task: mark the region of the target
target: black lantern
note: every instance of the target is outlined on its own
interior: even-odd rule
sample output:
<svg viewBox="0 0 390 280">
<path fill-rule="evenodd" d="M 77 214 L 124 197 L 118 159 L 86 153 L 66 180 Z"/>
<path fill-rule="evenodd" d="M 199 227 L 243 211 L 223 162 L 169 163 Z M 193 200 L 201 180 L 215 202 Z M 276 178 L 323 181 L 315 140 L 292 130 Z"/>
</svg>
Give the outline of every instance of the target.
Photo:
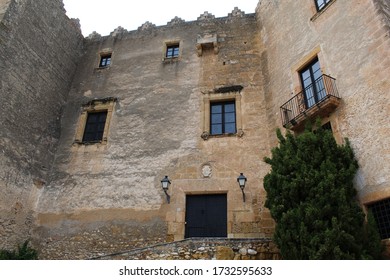
<svg viewBox="0 0 390 280">
<path fill-rule="evenodd" d="M 169 186 L 171 183 L 167 175 L 166 177 L 165 175 L 164 179 L 161 180 L 161 183 L 163 191 L 165 192 L 168 204 L 170 203 L 170 197 L 168 193 L 167 192 L 169 188 Z"/>
<path fill-rule="evenodd" d="M 244 190 L 247 179 L 243 174 L 244 173 L 240 173 L 239 178 L 238 176 L 237 181 L 241 190 L 243 194 L 243 200 L 245 203 L 245 195 Z"/>
</svg>

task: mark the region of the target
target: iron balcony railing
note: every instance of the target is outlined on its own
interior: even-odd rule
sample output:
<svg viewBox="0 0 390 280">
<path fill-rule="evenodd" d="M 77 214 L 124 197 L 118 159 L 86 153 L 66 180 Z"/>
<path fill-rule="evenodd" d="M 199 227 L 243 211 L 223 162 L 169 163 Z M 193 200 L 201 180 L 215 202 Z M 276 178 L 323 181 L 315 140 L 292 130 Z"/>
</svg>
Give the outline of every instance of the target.
<svg viewBox="0 0 390 280">
<path fill-rule="evenodd" d="M 308 115 L 309 110 L 319 105 L 324 102 L 330 98 L 340 99 L 336 85 L 335 79 L 327 75 L 324 74 L 316 80 L 302 91 L 297 94 L 279 108 L 281 108 L 282 122 L 284 127 L 291 125 L 294 126 L 298 120 Z"/>
</svg>

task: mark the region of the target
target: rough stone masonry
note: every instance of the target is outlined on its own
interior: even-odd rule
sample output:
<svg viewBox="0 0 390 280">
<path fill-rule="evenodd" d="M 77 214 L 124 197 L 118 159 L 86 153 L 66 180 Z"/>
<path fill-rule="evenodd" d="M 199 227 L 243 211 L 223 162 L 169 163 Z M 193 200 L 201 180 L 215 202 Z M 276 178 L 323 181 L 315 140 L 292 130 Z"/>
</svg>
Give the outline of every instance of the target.
<svg viewBox="0 0 390 280">
<path fill-rule="evenodd" d="M 377 203 L 387 203 L 390 196 L 390 160 L 388 112 L 390 108 L 389 92 L 390 44 L 390 7 L 386 0 L 368 0 L 358 1 L 333 0 L 318 12 L 314 1 L 259 1 L 255 14 L 247 14 L 236 7 L 227 17 L 217 18 L 205 11 L 196 21 L 188 22 L 176 17 L 162 27 L 148 22 L 132 32 L 119 27 L 108 36 L 101 36 L 95 32 L 86 38 L 82 37 L 78 20 L 68 19 L 61 0 L 0 0 L 0 118 L 0 247 L 10 249 L 30 238 L 43 259 L 84 259 L 130 251 L 195 237 L 194 220 L 189 214 L 201 209 L 196 219 L 205 224 L 202 235 L 212 235 L 218 231 L 208 221 L 217 214 L 206 209 L 214 205 L 217 197 L 223 200 L 216 220 L 224 222 L 223 238 L 234 240 L 272 238 L 274 222 L 264 204 L 266 194 L 263 188 L 263 179 L 269 170 L 263 159 L 277 143 L 275 135 L 276 128 L 282 128 L 282 118 L 291 116 L 289 112 L 280 110 L 283 104 L 304 90 L 299 74 L 314 61 L 318 61 L 322 73 L 334 78 L 340 98 L 336 107 L 329 107 L 327 101 L 319 102 L 312 108 L 300 107 L 305 120 L 321 115 L 324 124 L 329 122 L 337 142 L 342 143 L 347 136 L 354 149 L 360 168 L 355 181 L 359 200 L 366 209 Z M 239 250 L 229 243 L 220 245 L 220 249 L 234 258 L 243 257 Z M 171 183 L 168 190 L 170 202 L 161 187 L 161 180 L 168 175 Z M 228 133 L 214 133 L 213 128 L 221 123 L 232 126 Z M 85 141 L 85 133 L 91 129 L 101 137 L 96 141 Z M 247 180 L 243 194 L 236 181 L 241 172 Z M 90 115 L 103 118 L 95 132 Z M 175 253 L 184 258 L 196 252 L 183 250 Z M 188 202 L 195 196 L 201 201 L 191 206 Z M 276 252 L 260 258 L 277 258 Z M 144 257 L 155 258 L 151 251 Z M 217 249 L 210 249 L 211 259 Z"/>
</svg>

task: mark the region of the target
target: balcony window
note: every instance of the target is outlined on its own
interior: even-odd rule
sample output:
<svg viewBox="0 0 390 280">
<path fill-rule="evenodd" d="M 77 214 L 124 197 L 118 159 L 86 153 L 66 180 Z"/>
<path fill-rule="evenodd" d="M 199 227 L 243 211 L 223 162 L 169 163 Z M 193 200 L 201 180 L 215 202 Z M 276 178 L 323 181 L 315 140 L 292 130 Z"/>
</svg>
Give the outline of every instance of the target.
<svg viewBox="0 0 390 280">
<path fill-rule="evenodd" d="M 297 131 L 302 129 L 306 120 L 309 118 L 313 119 L 317 117 L 326 117 L 339 106 L 340 98 L 336 86 L 335 79 L 322 73 L 318 59 L 317 57 L 305 67 L 299 73 L 303 90 L 281 106 L 282 123 L 284 127 Z"/>
<path fill-rule="evenodd" d="M 305 104 L 306 108 L 310 108 L 324 98 L 326 94 L 319 62 L 317 58 L 310 63 L 307 67 L 300 72 L 300 76 L 301 78 L 304 95 Z"/>
</svg>

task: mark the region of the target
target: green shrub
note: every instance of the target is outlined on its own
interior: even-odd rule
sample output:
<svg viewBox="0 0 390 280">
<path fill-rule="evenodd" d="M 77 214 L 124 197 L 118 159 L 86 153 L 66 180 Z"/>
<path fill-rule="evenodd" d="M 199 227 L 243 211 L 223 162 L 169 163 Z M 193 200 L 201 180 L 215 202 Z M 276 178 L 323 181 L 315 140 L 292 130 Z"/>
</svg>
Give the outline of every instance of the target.
<svg viewBox="0 0 390 280">
<path fill-rule="evenodd" d="M 8 251 L 10 250 L 0 250 L 0 260 L 34 260 L 38 259 L 38 256 L 37 251 L 29 246 L 29 242 L 28 240 L 23 243 L 23 245 L 18 245 L 18 249 L 16 250 Z"/>
<path fill-rule="evenodd" d="M 365 216 L 357 200 L 353 180 L 358 168 L 358 164 L 348 141 L 342 146 L 337 145 L 331 132 L 320 128 L 314 132 L 309 129 L 297 136 L 289 133 L 284 137 L 278 129 L 279 146 L 273 149 L 271 158 L 265 158 L 265 162 L 271 165 L 271 171 L 264 179 L 264 187 L 267 193 L 265 206 L 270 209 L 271 214 L 276 222 L 274 241 L 278 246 L 284 259 L 380 259 L 381 248 L 379 235 L 371 216 L 368 217 L 369 224 L 365 224 Z"/>
</svg>

